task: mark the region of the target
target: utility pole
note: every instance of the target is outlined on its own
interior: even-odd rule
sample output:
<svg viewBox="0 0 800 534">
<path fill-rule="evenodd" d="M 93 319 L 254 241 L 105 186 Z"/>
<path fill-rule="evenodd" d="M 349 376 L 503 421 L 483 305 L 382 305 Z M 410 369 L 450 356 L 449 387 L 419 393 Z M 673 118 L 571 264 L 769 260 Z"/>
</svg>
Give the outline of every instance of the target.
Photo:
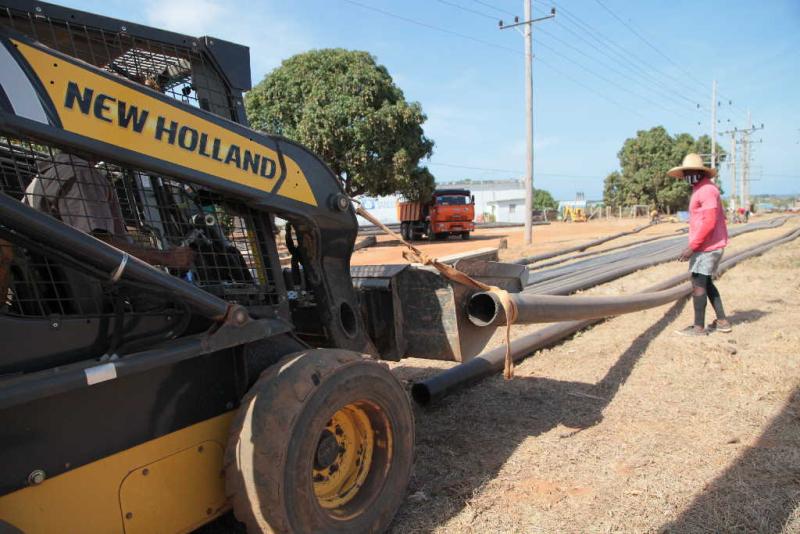
<svg viewBox="0 0 800 534">
<path fill-rule="evenodd" d="M 515 27 L 524 26 L 523 30 L 525 57 L 525 92 L 527 119 L 526 124 L 526 174 L 524 182 L 525 192 L 525 211 L 524 244 L 529 246 L 532 242 L 533 180 L 533 83 L 532 62 L 533 58 L 532 45 L 532 31 L 534 23 L 555 17 L 556 9 L 552 8 L 549 16 L 532 19 L 532 0 L 523 0 L 524 8 L 524 19 L 521 23 L 516 16 L 513 24 L 505 25 L 499 20 L 499 30 Z"/>
<path fill-rule="evenodd" d="M 737 176 L 736 159 L 737 155 L 736 148 L 736 130 L 730 132 L 731 136 L 731 156 L 729 164 L 730 174 L 730 182 L 731 190 L 729 194 L 731 205 L 731 211 L 735 214 L 737 207 L 736 197 L 737 193 L 737 184 L 736 186 Z"/>
<path fill-rule="evenodd" d="M 717 81 L 713 79 L 712 86 L 711 117 L 711 167 L 716 169 L 716 127 L 717 121 L 716 117 L 717 113 L 717 99 L 716 95 L 717 91 Z"/>
<path fill-rule="evenodd" d="M 749 185 L 751 181 L 750 172 L 750 161 L 752 153 L 752 146 L 753 142 L 750 137 L 755 131 L 764 129 L 763 123 L 758 127 L 753 127 L 752 122 L 751 114 L 748 110 L 747 128 L 740 130 L 736 128 L 721 133 L 722 135 L 731 134 L 731 157 L 729 161 L 729 167 L 731 171 L 731 187 L 730 198 L 734 210 L 736 209 L 737 195 L 737 145 L 742 144 L 741 157 L 741 173 L 739 174 L 738 189 L 738 207 L 747 209 L 749 206 Z M 741 139 L 736 138 L 741 135 Z"/>
<path fill-rule="evenodd" d="M 751 113 L 748 109 L 748 118 L 747 131 L 743 138 L 743 173 L 741 197 L 742 206 L 746 209 L 749 209 L 749 190 L 750 168 L 750 138 L 752 127 L 752 122 Z"/>
</svg>

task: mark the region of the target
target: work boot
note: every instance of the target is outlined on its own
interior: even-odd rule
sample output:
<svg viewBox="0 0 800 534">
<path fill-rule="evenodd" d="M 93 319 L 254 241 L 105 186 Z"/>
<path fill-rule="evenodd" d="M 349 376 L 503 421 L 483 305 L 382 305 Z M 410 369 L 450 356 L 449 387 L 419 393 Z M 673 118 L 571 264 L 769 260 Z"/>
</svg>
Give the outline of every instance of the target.
<svg viewBox="0 0 800 534">
<path fill-rule="evenodd" d="M 676 333 L 683 336 L 692 337 L 706 336 L 707 334 L 706 330 L 702 327 L 693 325 L 677 331 Z"/>
</svg>

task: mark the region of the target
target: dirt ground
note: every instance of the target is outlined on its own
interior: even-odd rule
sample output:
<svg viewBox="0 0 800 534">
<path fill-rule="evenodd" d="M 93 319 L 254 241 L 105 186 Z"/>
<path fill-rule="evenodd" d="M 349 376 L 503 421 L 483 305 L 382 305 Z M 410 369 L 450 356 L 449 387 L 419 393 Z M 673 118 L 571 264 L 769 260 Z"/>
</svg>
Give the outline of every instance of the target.
<svg viewBox="0 0 800 534">
<path fill-rule="evenodd" d="M 503 238 L 507 240 L 508 250 L 501 251 L 501 258 L 516 257 L 535 254 L 568 247 L 590 241 L 603 236 L 629 230 L 648 223 L 647 219 L 611 219 L 577 223 L 555 222 L 548 225 L 533 226 L 533 239 L 534 243 L 532 247 L 522 247 L 523 233 L 522 227 L 479 229 L 473 232 L 470 240 L 463 240 L 459 237 L 452 237 L 447 240 L 431 242 L 427 241 L 420 241 L 413 243 L 432 257 L 440 257 L 485 247 L 497 247 Z M 387 235 L 380 235 L 376 246 L 355 251 L 351 261 L 351 265 L 364 265 L 406 263 L 402 255 L 403 248 L 398 241 Z M 672 233 L 686 225 L 677 223 L 662 223 L 629 237 L 611 241 L 608 246 L 621 244 L 629 240 L 640 239 L 644 237 Z"/>
<path fill-rule="evenodd" d="M 685 301 L 608 320 L 551 349 L 541 351 L 518 365 L 512 382 L 497 376 L 454 394 L 428 409 L 416 408 L 417 457 L 408 496 L 393 524 L 392 532 L 576 532 L 773 532 L 800 533 L 800 331 L 797 327 L 800 309 L 800 244 L 800 239 L 736 266 L 717 283 L 734 328 L 733 334 L 716 334 L 699 340 L 677 336 L 674 331 L 692 323 L 692 308 Z M 586 293 L 620 293 L 634 291 L 685 270 L 687 265 L 674 262 L 635 273 Z M 408 358 L 394 365 L 396 375 L 407 382 L 437 373 L 453 364 Z M 731 240 L 730 252 L 782 234 L 800 222 L 794 221 L 777 229 L 750 233 Z M 521 335 L 540 326 L 514 327 L 514 335 Z M 589 223 L 580 241 L 596 237 Z"/>
</svg>

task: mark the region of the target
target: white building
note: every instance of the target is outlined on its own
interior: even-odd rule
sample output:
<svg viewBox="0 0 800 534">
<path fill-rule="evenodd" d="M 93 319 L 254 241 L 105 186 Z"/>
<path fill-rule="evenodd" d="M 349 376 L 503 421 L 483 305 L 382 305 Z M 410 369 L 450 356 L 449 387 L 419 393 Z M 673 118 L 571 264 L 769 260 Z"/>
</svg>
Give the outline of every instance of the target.
<svg viewBox="0 0 800 534">
<path fill-rule="evenodd" d="M 488 212 L 494 216 L 494 220 L 498 222 L 520 223 L 524 223 L 525 219 L 525 199 L 522 197 L 509 199 L 495 200 L 487 201 Z"/>
</svg>

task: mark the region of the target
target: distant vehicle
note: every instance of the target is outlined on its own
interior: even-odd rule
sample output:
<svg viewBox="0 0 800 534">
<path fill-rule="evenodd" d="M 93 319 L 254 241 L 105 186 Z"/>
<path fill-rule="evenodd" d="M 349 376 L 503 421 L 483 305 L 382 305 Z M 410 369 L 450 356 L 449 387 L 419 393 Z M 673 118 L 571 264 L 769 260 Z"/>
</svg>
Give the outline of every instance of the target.
<svg viewBox="0 0 800 534">
<path fill-rule="evenodd" d="M 474 229 L 474 197 L 468 189 L 441 189 L 435 191 L 430 201 L 398 202 L 397 207 L 397 217 L 401 225 L 401 234 L 403 238 L 409 241 L 422 239 L 424 235 L 430 240 L 445 239 L 452 235 L 459 235 L 465 240 L 470 238 L 470 234 Z"/>
<path fill-rule="evenodd" d="M 583 207 L 565 207 L 563 215 L 563 220 L 569 222 L 587 222 L 588 218 L 585 211 Z"/>
</svg>

